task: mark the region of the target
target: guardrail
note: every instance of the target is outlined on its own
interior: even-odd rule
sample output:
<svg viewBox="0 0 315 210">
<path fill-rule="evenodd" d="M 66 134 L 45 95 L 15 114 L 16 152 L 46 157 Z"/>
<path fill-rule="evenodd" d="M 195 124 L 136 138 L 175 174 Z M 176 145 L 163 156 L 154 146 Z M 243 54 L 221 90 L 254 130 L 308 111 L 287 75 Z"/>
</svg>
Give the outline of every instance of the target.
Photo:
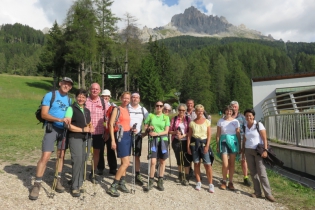
<svg viewBox="0 0 315 210">
<path fill-rule="evenodd" d="M 315 148 L 315 113 L 296 113 L 292 114 L 287 114 L 264 116 L 264 124 L 266 128 L 267 136 L 268 139 L 276 140 L 276 141 L 284 143 L 291 144 L 298 146 L 308 147 Z"/>
<path fill-rule="evenodd" d="M 306 147 L 315 148 L 315 88 L 306 89 L 306 90 L 287 93 L 279 95 L 275 97 L 271 98 L 265 100 L 262 105 L 262 109 L 264 116 L 264 124 L 266 128 L 267 136 L 268 139 L 276 140 L 276 141 L 293 145 Z"/>
</svg>

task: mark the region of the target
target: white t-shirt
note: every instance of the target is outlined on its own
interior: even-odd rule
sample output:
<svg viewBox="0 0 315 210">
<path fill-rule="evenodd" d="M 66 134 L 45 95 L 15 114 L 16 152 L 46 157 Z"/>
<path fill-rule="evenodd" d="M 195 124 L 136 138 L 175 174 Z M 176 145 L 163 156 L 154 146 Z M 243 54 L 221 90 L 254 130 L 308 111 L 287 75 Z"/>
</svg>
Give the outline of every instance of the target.
<svg viewBox="0 0 315 210">
<path fill-rule="evenodd" d="M 179 125 L 180 129 L 181 129 L 182 133 L 185 133 L 185 126 L 183 122 L 182 121 Z M 183 139 L 179 139 L 182 140 L 187 140 L 186 137 L 181 138 Z"/>
<path fill-rule="evenodd" d="M 249 128 L 247 127 L 247 123 L 245 123 L 245 138 L 246 136 L 245 148 L 253 149 L 257 149 L 256 148 L 258 144 L 263 144 L 263 141 L 261 137 L 259 132 L 257 130 L 256 125 L 257 123 L 255 119 L 254 122 L 251 128 Z M 259 125 L 259 131 L 264 130 L 265 130 L 265 128 L 263 124 L 259 122 L 258 121 Z"/>
<path fill-rule="evenodd" d="M 226 120 L 222 118 L 217 122 L 217 126 L 221 128 L 221 135 L 228 134 L 228 135 L 232 135 L 236 134 L 236 129 L 240 127 L 240 124 L 238 120 L 234 119 L 230 121 L 226 121 Z"/>
<path fill-rule="evenodd" d="M 140 105 L 135 109 L 129 104 L 127 108 L 128 108 L 130 116 L 130 124 L 131 128 L 136 122 L 137 124 L 136 128 L 139 134 L 139 131 L 140 133 L 142 127 L 142 123 L 148 116 L 148 112 L 145 107 L 144 109 L 143 107 L 144 116 L 144 120 L 143 118 L 142 107 Z"/>
</svg>

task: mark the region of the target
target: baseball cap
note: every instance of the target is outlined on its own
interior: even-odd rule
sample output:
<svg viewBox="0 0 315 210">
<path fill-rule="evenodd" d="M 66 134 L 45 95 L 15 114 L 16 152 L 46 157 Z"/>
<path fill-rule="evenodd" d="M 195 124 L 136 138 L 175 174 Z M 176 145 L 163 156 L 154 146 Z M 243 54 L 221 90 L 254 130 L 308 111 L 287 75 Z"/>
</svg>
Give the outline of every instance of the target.
<svg viewBox="0 0 315 210">
<path fill-rule="evenodd" d="M 101 94 L 101 96 L 110 96 L 111 98 L 111 93 L 108 89 L 104 89 Z"/>
<path fill-rule="evenodd" d="M 62 80 L 62 81 L 71 82 L 73 85 L 73 80 L 71 78 L 67 77 L 63 77 Z"/>
</svg>

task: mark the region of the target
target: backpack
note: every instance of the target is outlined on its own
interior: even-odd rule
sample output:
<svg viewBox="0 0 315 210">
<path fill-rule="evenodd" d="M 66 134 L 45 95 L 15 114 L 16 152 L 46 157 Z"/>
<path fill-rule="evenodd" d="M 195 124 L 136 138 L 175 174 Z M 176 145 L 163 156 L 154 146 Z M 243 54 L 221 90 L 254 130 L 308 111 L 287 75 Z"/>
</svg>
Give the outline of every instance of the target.
<svg viewBox="0 0 315 210">
<path fill-rule="evenodd" d="M 114 132 L 117 132 L 119 130 L 118 121 L 120 114 L 120 110 L 118 106 L 110 106 L 107 111 L 105 115 L 105 132 L 108 133 L 109 133 L 109 124 L 112 114 L 113 111 L 116 107 L 117 109 L 117 113 L 114 123 Z"/>
<path fill-rule="evenodd" d="M 188 134 L 189 127 L 188 122 L 188 118 L 190 118 L 186 115 L 185 114 L 185 119 L 188 126 L 187 127 L 187 132 Z M 173 126 L 171 127 L 175 128 L 175 124 L 177 120 L 178 116 L 176 116 L 174 117 Z"/>
<path fill-rule="evenodd" d="M 35 115 L 36 119 L 40 122 L 36 123 L 38 124 L 42 123 L 43 124 L 42 127 L 43 128 L 45 124 L 46 120 L 41 117 L 42 103 L 45 96 L 44 96 L 41 101 L 41 103 L 35 113 Z M 52 98 L 51 98 L 50 102 L 49 111 L 55 99 L 56 91 L 52 91 Z M 71 100 L 69 96 L 68 95 L 68 101 L 70 107 L 71 104 Z"/>
<path fill-rule="evenodd" d="M 36 123 L 38 124 L 42 123 L 43 124 L 43 128 L 46 121 L 47 120 L 43 119 L 41 115 L 42 105 L 44 97 L 43 97 L 39 106 L 35 113 L 35 115 L 36 119 L 40 122 Z M 50 101 L 50 105 L 49 109 L 51 108 L 53 103 L 55 99 L 55 91 L 52 91 L 52 97 Z"/>
</svg>

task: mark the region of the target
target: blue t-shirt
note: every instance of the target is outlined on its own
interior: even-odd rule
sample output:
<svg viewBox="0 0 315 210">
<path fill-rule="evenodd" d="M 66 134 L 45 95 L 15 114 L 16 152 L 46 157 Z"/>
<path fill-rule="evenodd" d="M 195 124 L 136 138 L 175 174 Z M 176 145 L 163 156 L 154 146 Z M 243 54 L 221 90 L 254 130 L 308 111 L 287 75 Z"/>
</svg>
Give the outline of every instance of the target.
<svg viewBox="0 0 315 210">
<path fill-rule="evenodd" d="M 67 107 L 70 106 L 71 102 L 71 99 L 69 105 L 69 99 L 68 95 L 61 95 L 59 91 L 55 91 L 55 99 L 48 113 L 49 114 L 54 117 L 62 119 L 65 115 Z M 52 98 L 52 92 L 48 92 L 44 97 L 42 104 L 44 106 L 50 106 L 50 102 Z M 59 128 L 63 128 L 63 123 L 61 122 L 53 122 L 53 125 Z"/>
</svg>

